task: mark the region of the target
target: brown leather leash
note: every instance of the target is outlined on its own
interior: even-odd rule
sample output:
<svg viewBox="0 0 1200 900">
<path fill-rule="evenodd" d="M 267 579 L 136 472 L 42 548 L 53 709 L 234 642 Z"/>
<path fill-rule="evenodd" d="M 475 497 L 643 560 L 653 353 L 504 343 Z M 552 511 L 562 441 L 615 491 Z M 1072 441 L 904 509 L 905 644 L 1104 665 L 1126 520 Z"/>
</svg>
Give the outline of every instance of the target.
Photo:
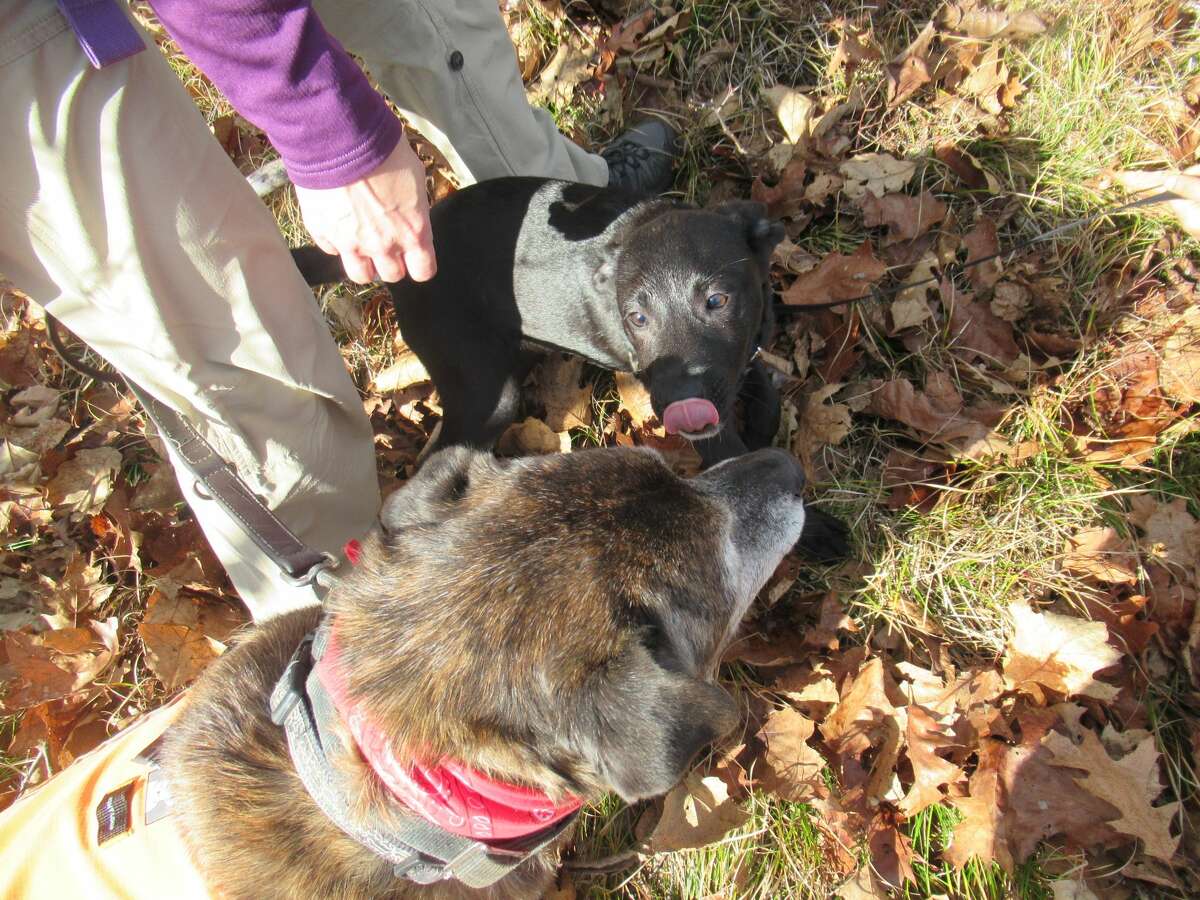
<svg viewBox="0 0 1200 900">
<path fill-rule="evenodd" d="M 235 521 L 252 541 L 280 570 L 285 580 L 294 587 L 317 583 L 327 588 L 333 579 L 332 571 L 339 563 L 337 556 L 308 547 L 275 515 L 187 419 L 130 380 L 87 363 L 69 350 L 63 338 L 64 325 L 47 313 L 47 333 L 51 344 L 69 367 L 87 376 L 103 382 L 124 385 L 135 396 L 161 436 L 194 479 L 194 489 L 199 496 L 213 501 Z"/>
</svg>

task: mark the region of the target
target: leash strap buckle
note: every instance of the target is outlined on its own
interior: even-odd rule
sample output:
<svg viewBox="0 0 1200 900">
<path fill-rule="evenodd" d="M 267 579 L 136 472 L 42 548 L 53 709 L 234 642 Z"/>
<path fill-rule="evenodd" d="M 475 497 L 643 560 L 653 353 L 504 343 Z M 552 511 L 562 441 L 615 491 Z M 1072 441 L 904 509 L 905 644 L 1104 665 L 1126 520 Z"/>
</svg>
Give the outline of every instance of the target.
<svg viewBox="0 0 1200 900">
<path fill-rule="evenodd" d="M 301 641 L 289 660 L 284 671 L 274 687 L 270 700 L 270 713 L 272 722 L 278 726 L 284 726 L 290 714 L 304 698 L 306 682 L 312 666 L 310 650 L 314 639 L 314 633 L 310 632 Z"/>
</svg>

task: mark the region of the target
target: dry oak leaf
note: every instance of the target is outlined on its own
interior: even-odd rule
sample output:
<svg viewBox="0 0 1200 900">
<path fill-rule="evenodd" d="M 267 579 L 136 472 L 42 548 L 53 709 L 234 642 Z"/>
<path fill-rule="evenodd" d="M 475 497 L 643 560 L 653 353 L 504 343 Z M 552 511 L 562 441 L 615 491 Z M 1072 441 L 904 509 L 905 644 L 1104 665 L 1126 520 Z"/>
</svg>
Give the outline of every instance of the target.
<svg viewBox="0 0 1200 900">
<path fill-rule="evenodd" d="M 820 726 L 822 737 L 832 750 L 840 754 L 860 755 L 872 746 L 896 719 L 896 711 L 888 696 L 888 677 L 881 657 L 873 657 L 865 662 L 853 679 L 847 682 L 838 705 Z"/>
<path fill-rule="evenodd" d="M 869 192 L 863 195 L 860 204 L 863 211 L 863 223 L 868 227 L 887 226 L 889 230 L 886 243 L 890 244 L 903 240 L 912 240 L 928 231 L 932 226 L 944 220 L 949 208 L 926 189 L 915 197 L 901 193 L 887 194 L 880 198 Z"/>
<path fill-rule="evenodd" d="M 936 751 L 956 748 L 959 742 L 950 727 L 940 724 L 928 711 L 917 705 L 907 707 L 907 722 L 906 733 L 907 755 L 913 770 L 913 785 L 896 806 L 905 817 L 910 818 L 929 806 L 943 800 L 942 787 L 955 783 L 964 776 L 962 769 L 938 755 Z"/>
<path fill-rule="evenodd" d="M 843 193 L 852 200 L 859 201 L 868 192 L 880 197 L 887 193 L 903 190 L 916 172 L 916 163 L 911 160 L 902 160 L 885 153 L 868 153 L 857 155 L 839 165 L 839 171 L 845 178 Z"/>
<path fill-rule="evenodd" d="M 104 574 L 100 566 L 91 564 L 86 553 L 76 553 L 68 562 L 61 578 L 56 581 L 43 577 L 39 579 L 51 592 L 50 602 L 53 609 L 73 618 L 76 614 L 97 607 L 107 599 L 115 589 L 115 585 L 104 581 Z"/>
<path fill-rule="evenodd" d="M 101 509 L 112 490 L 114 477 L 122 463 L 120 451 L 110 447 L 100 447 L 81 450 L 71 459 L 62 464 L 55 476 L 47 485 L 48 495 L 53 505 L 69 507 L 75 513 L 94 514 Z"/>
<path fill-rule="evenodd" d="M 1114 699 L 1119 691 L 1116 687 L 1096 680 L 1095 674 L 1120 662 L 1122 654 L 1107 642 L 1108 628 L 1101 622 L 1092 622 L 1070 616 L 1037 612 L 1023 602 L 1015 602 L 1008 607 L 1012 625 L 1003 662 L 1003 673 L 1007 687 L 1041 697 L 1043 688 L 1067 696 L 1087 696 L 1106 701 Z"/>
<path fill-rule="evenodd" d="M 833 252 L 825 256 L 817 267 L 797 277 L 782 297 L 785 304 L 797 306 L 820 305 L 832 302 L 853 299 L 868 293 L 870 286 L 887 272 L 887 265 L 875 256 L 869 242 L 865 242 L 850 255 Z"/>
<path fill-rule="evenodd" d="M 793 441 L 794 452 L 803 460 L 809 460 L 821 446 L 840 444 L 851 431 L 851 416 L 849 407 L 844 404 L 826 402 L 843 387 L 842 382 L 823 386 L 808 396 L 803 413 L 799 416 L 798 431 Z"/>
<path fill-rule="evenodd" d="M 651 401 L 649 392 L 640 380 L 628 373 L 619 372 L 614 374 L 620 401 L 620 406 L 628 413 L 635 428 L 657 427 L 659 422 Z"/>
<path fill-rule="evenodd" d="M 967 251 L 967 257 L 964 263 L 966 274 L 973 288 L 978 291 L 992 287 L 999 278 L 1003 268 L 1002 260 L 996 256 L 999 252 L 999 242 L 995 224 L 991 219 L 983 218 L 963 237 L 962 242 Z"/>
<path fill-rule="evenodd" d="M 840 699 L 834 679 L 827 669 L 796 665 L 783 670 L 770 684 L 771 690 L 784 696 L 793 706 L 811 717 L 824 718 L 826 712 L 838 703 Z"/>
<path fill-rule="evenodd" d="M 1148 495 L 1139 495 L 1133 499 L 1134 513 L 1131 518 L 1146 535 L 1140 543 L 1155 557 L 1171 567 L 1177 567 L 1187 570 L 1200 564 L 1200 522 L 1189 513 L 1187 500 L 1181 497 L 1174 498 L 1168 503 L 1158 502 Z"/>
<path fill-rule="evenodd" d="M 1013 744 L 987 739 L 979 745 L 977 767 L 970 780 L 969 797 L 952 799 L 952 803 L 965 817 L 955 828 L 944 858 L 960 869 L 974 856 L 985 862 L 997 861 L 1008 872 L 1034 852 L 1040 842 L 1062 834 L 1076 847 L 1090 847 L 1116 840 L 1117 834 L 1104 822 L 1115 814 L 1109 803 L 1078 789 L 1067 770 L 1054 766 L 1052 753 L 1040 744 L 1047 733 L 1061 720 L 1058 711 L 1020 707 L 1017 713 L 1021 741 Z"/>
<path fill-rule="evenodd" d="M 927 299 L 927 292 L 936 282 L 932 280 L 939 265 L 937 255 L 931 250 L 921 256 L 902 280 L 903 288 L 897 292 L 897 297 L 890 305 L 892 324 L 889 334 L 894 335 L 908 328 L 918 326 L 934 316 Z"/>
<path fill-rule="evenodd" d="M 837 635 L 838 631 L 857 632 L 861 629 L 847 613 L 836 593 L 831 592 L 822 597 L 817 624 L 806 631 L 804 640 L 806 644 L 817 649 L 837 650 L 839 646 Z"/>
<path fill-rule="evenodd" d="M 784 707 L 771 713 L 758 735 L 766 746 L 763 769 L 757 773 L 763 788 L 788 801 L 803 802 L 828 793 L 821 774 L 827 761 L 807 743 L 816 728 L 813 721 L 790 707 Z"/>
<path fill-rule="evenodd" d="M 1200 404 L 1200 306 L 1190 306 L 1182 315 L 1177 326 L 1163 344 L 1159 361 L 1159 378 L 1163 392 L 1182 403 Z"/>
<path fill-rule="evenodd" d="M 0 702 L 0 708 L 11 710 L 25 708 L 65 697 L 87 686 L 114 661 L 117 650 L 117 618 L 111 617 L 104 621 L 91 621 L 88 628 L 65 628 L 34 635 L 13 631 L 5 633 L 4 649 L 8 662 L 0 667 L 0 682 L 7 681 L 7 690 Z"/>
<path fill-rule="evenodd" d="M 782 85 L 774 85 L 762 90 L 761 94 L 775 114 L 784 131 L 788 142 L 794 145 L 799 144 L 808 137 L 811 132 L 817 107 L 816 103 L 810 96 L 795 89 Z"/>
<path fill-rule="evenodd" d="M 1062 561 L 1063 570 L 1110 584 L 1133 584 L 1137 581 L 1136 571 L 1137 557 L 1129 543 L 1112 527 L 1101 527 L 1080 532 L 1069 539 L 1069 548 Z"/>
<path fill-rule="evenodd" d="M 1117 832 L 1140 839 L 1147 855 L 1168 863 L 1176 852 L 1180 839 L 1170 835 L 1170 826 L 1180 807 L 1179 801 L 1156 807 L 1151 805 L 1164 790 L 1159 775 L 1159 755 L 1153 735 L 1146 736 L 1135 749 L 1118 760 L 1112 759 L 1097 736 L 1092 731 L 1082 728 L 1077 731 L 1079 743 L 1057 732 L 1052 732 L 1043 739 L 1043 745 L 1055 755 L 1051 765 L 1081 770 L 1086 774 L 1076 779 L 1080 787 L 1116 808 L 1121 815 L 1107 823 Z"/>
<path fill-rule="evenodd" d="M 1005 11 L 988 8 L 971 8 L 973 4 L 950 3 L 939 13 L 939 23 L 949 29 L 963 33 L 979 41 L 1010 39 L 1018 40 L 1040 34 L 1046 30 L 1047 25 L 1034 10 L 1024 10 L 1012 15 Z"/>
<path fill-rule="evenodd" d="M 539 374 L 539 395 L 546 410 L 545 421 L 552 431 L 560 433 L 576 427 L 585 427 L 591 423 L 591 385 L 580 385 L 584 360 L 580 357 L 563 354 L 551 354 L 543 361 Z"/>
<path fill-rule="evenodd" d="M 932 78 L 928 57 L 929 50 L 936 35 L 935 23 L 930 21 L 909 46 L 889 63 L 886 69 L 888 106 L 896 106 L 905 101 Z"/>
<path fill-rule="evenodd" d="M 890 894 L 880 883 L 870 865 L 864 865 L 840 884 L 832 889 L 832 894 L 842 900 L 888 900 Z"/>
<path fill-rule="evenodd" d="M 567 433 L 557 434 L 543 421 L 529 416 L 522 422 L 511 425 L 501 436 L 497 442 L 496 451 L 502 456 L 541 455 L 570 451 L 570 437 Z"/>
<path fill-rule="evenodd" d="M 182 624 L 144 623 L 138 625 L 138 632 L 146 652 L 147 663 L 167 691 L 172 691 L 194 680 L 224 651 L 224 644 L 205 635 L 201 629 Z"/>
<path fill-rule="evenodd" d="M 684 781 L 669 792 L 664 801 L 663 813 L 645 845 L 646 852 L 655 853 L 704 847 L 720 840 L 730 831 L 740 827 L 749 819 L 749 815 L 734 801 L 729 798 L 727 785 L 717 776 L 701 776 L 693 770 Z"/>
<path fill-rule="evenodd" d="M 951 345 L 967 359 L 981 358 L 1001 364 L 1006 367 L 1016 361 L 1021 353 L 1014 339 L 1012 326 L 995 315 L 987 304 L 959 293 L 947 277 L 943 277 L 939 287 L 943 302 L 948 311 L 948 322 Z"/>
<path fill-rule="evenodd" d="M 400 392 L 416 384 L 431 381 L 430 375 L 414 351 L 405 349 L 394 363 L 377 373 L 373 378 L 370 385 L 372 391 L 383 394 Z"/>
</svg>

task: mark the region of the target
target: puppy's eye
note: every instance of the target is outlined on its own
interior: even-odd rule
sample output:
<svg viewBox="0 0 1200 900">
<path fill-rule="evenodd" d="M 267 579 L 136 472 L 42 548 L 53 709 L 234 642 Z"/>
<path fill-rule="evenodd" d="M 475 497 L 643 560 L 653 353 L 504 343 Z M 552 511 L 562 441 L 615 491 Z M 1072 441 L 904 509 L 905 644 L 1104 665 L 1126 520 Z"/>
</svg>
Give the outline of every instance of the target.
<svg viewBox="0 0 1200 900">
<path fill-rule="evenodd" d="M 729 295 L 724 293 L 714 293 L 707 297 L 706 306 L 708 310 L 717 310 L 726 306 L 729 301 Z"/>
<path fill-rule="evenodd" d="M 627 314 L 626 318 L 629 323 L 636 328 L 641 328 L 648 324 L 648 317 L 642 312 L 638 310 L 634 310 Z"/>
</svg>

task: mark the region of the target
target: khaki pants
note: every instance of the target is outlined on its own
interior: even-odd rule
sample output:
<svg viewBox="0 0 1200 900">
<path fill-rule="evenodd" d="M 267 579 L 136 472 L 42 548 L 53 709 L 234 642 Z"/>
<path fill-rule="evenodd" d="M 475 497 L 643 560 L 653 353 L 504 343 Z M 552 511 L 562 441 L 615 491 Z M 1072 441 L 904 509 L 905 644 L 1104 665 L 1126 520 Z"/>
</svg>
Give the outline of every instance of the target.
<svg viewBox="0 0 1200 900">
<path fill-rule="evenodd" d="M 360 401 L 311 294 L 292 263 L 271 216 L 215 142 L 190 99 L 160 54 L 150 50 L 100 70 L 92 69 L 52 0 L 0 0 L 0 271 L 132 380 L 189 418 L 290 528 L 312 547 L 333 552 L 371 527 L 379 505 L 371 430 Z M 451 26 L 420 6 L 338 3 L 329 29 L 339 35 L 342 24 L 368 35 L 394 17 L 406 40 L 395 46 L 363 38 L 363 51 L 400 107 L 412 110 L 432 139 L 454 142 L 465 178 L 519 171 L 516 160 L 548 167 L 542 173 L 604 181 L 604 162 L 572 147 L 511 93 L 500 95 L 502 79 L 477 75 L 473 60 L 516 66 L 494 43 L 501 20 L 489 28 L 469 0 Z M 256 620 L 316 600 L 312 589 L 286 586 L 275 567 L 216 505 L 197 496 L 184 472 L 180 484 L 215 552 Z M 434 48 L 428 31 L 398 20 L 418 13 L 445 38 L 436 46 L 461 48 L 466 64 L 458 72 L 428 62 Z M 387 54 L 410 52 L 415 34 L 431 42 L 401 67 Z M 463 39 L 443 35 L 447 27 L 467 29 Z M 348 31 L 340 37 L 353 50 L 358 34 Z"/>
</svg>

